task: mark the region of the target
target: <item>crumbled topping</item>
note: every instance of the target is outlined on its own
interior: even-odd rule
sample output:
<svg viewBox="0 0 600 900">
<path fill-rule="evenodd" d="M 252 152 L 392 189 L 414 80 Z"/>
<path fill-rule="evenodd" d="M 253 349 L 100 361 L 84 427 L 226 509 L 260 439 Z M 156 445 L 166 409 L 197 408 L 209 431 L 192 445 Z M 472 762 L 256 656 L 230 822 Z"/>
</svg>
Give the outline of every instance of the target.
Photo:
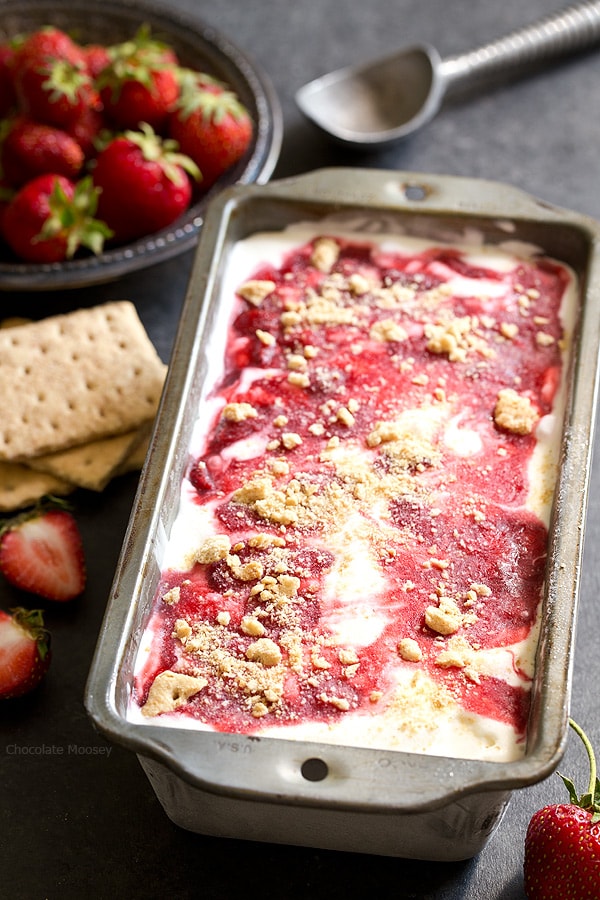
<svg viewBox="0 0 600 900">
<path fill-rule="evenodd" d="M 287 359 L 287 365 L 289 369 L 296 371 L 305 371 L 307 367 L 307 363 L 306 359 L 304 355 L 296 354 L 290 354 Z"/>
<path fill-rule="evenodd" d="M 257 329 L 255 333 L 260 342 L 266 346 L 274 346 L 276 342 L 276 338 L 272 333 L 259 329 Z"/>
<path fill-rule="evenodd" d="M 285 448 L 289 450 L 294 449 L 302 444 L 302 439 L 298 433 L 292 432 L 286 432 L 282 434 L 282 443 Z"/>
<path fill-rule="evenodd" d="M 500 326 L 500 332 L 502 336 L 509 340 L 513 340 L 517 336 L 519 332 L 519 328 L 517 324 L 513 323 L 503 322 Z"/>
<path fill-rule="evenodd" d="M 329 696 L 325 693 L 319 694 L 319 699 L 324 703 L 329 704 L 333 706 L 337 709 L 341 711 L 348 711 L 350 708 L 350 704 L 347 699 L 335 696 Z"/>
<path fill-rule="evenodd" d="M 429 323 L 425 325 L 424 332 L 428 340 L 426 346 L 429 351 L 436 354 L 446 355 L 451 362 L 465 362 L 469 353 L 473 351 L 484 357 L 493 355 L 493 351 L 488 345 L 486 340 L 478 335 L 476 330 L 478 323 L 477 319 L 469 316 L 455 317 L 440 323 Z"/>
<path fill-rule="evenodd" d="M 499 428 L 518 434 L 528 434 L 532 432 L 538 419 L 538 414 L 528 397 L 519 394 L 510 387 L 499 391 L 494 412 L 494 421 Z"/>
<path fill-rule="evenodd" d="M 194 560 L 199 563 L 206 564 L 227 558 L 231 548 L 231 541 L 228 535 L 220 534 L 205 539 L 200 547 L 194 552 Z"/>
<path fill-rule="evenodd" d="M 536 334 L 536 342 L 538 346 L 543 347 L 547 347 L 552 345 L 555 341 L 554 337 L 550 334 L 539 330 Z"/>
<path fill-rule="evenodd" d="M 163 602 L 169 605 L 173 605 L 179 602 L 180 598 L 180 587 L 177 585 L 172 588 L 163 594 L 162 597 Z"/>
<path fill-rule="evenodd" d="M 417 641 L 411 638 L 402 638 L 398 644 L 398 652 L 402 659 L 408 661 L 417 662 L 422 659 L 422 652 Z"/>
<path fill-rule="evenodd" d="M 268 465 L 273 475 L 278 476 L 284 476 L 288 474 L 290 470 L 288 461 L 284 459 L 274 459 L 269 461 Z"/>
<path fill-rule="evenodd" d="M 315 241 L 313 251 L 311 255 L 311 264 L 322 272 L 330 272 L 332 268 L 338 260 L 340 249 L 338 244 L 335 240 L 328 238 L 320 238 Z"/>
<path fill-rule="evenodd" d="M 265 628 L 261 621 L 256 616 L 248 615 L 242 618 L 240 625 L 242 631 L 246 634 L 255 637 L 259 637 L 265 635 Z"/>
<path fill-rule="evenodd" d="M 383 342 L 401 342 L 407 340 L 408 334 L 404 328 L 392 319 L 387 319 L 376 322 L 370 329 L 369 334 L 371 339 Z"/>
<path fill-rule="evenodd" d="M 367 435 L 366 442 L 368 446 L 373 448 L 381 446 L 386 455 L 393 458 L 398 464 L 414 468 L 420 466 L 432 466 L 437 465 L 441 457 L 440 449 L 424 434 L 415 432 L 406 422 L 394 422 L 378 421 L 372 431 Z"/>
<path fill-rule="evenodd" d="M 370 284 L 368 279 L 360 273 L 353 273 L 348 280 L 348 288 L 354 295 L 359 296 L 366 294 L 370 289 Z"/>
<path fill-rule="evenodd" d="M 344 407 L 340 407 L 336 413 L 336 419 L 342 424 L 348 427 L 352 427 L 355 423 L 355 419 L 353 415 L 348 408 Z"/>
<path fill-rule="evenodd" d="M 279 547 L 285 547 L 285 539 L 279 536 L 263 533 L 252 536 L 248 540 L 248 546 L 253 548 L 262 549 L 266 549 L 272 546 Z"/>
<path fill-rule="evenodd" d="M 305 373 L 291 371 L 288 376 L 288 383 L 304 388 L 310 386 L 310 380 L 309 376 Z"/>
<path fill-rule="evenodd" d="M 242 581 L 252 581 L 261 578 L 264 570 L 262 564 L 256 560 L 252 560 L 241 564 L 239 557 L 235 555 L 228 555 L 227 560 L 228 566 L 235 578 Z"/>
<path fill-rule="evenodd" d="M 437 656 L 435 660 L 435 665 L 444 668 L 454 668 L 463 669 L 468 679 L 479 684 L 480 676 L 477 668 L 478 660 L 478 655 L 476 651 L 466 638 L 460 635 L 455 635 L 449 639 L 444 649 Z"/>
<path fill-rule="evenodd" d="M 359 658 L 356 652 L 353 648 L 341 648 L 338 654 L 339 661 L 345 666 L 349 666 L 357 664 L 359 662 Z"/>
<path fill-rule="evenodd" d="M 322 670 L 327 670 L 331 668 L 331 664 L 326 658 L 321 655 L 320 647 L 316 646 L 311 649 L 311 664 L 315 669 Z"/>
<path fill-rule="evenodd" d="M 438 606 L 431 605 L 426 608 L 425 613 L 425 621 L 428 627 L 437 633 L 443 635 L 447 635 L 455 633 L 465 624 L 472 624 L 476 621 L 476 617 L 471 613 L 462 613 L 456 602 L 453 598 L 445 596 L 440 596 Z"/>
<path fill-rule="evenodd" d="M 246 402 L 241 402 L 237 403 L 229 403 L 225 405 L 222 412 L 222 416 L 225 420 L 233 422 L 241 422 L 250 418 L 256 418 L 258 414 L 255 408 L 250 404 Z"/>
<path fill-rule="evenodd" d="M 256 306 L 260 306 L 265 299 L 275 290 L 276 285 L 273 281 L 267 280 L 247 280 L 238 290 L 238 294 L 244 299 Z"/>
<path fill-rule="evenodd" d="M 166 670 L 156 676 L 150 688 L 147 699 L 141 710 L 144 716 L 152 717 L 165 712 L 171 712 L 183 705 L 193 696 L 207 686 L 207 680 L 202 677 L 195 677 L 169 670 Z"/>
<path fill-rule="evenodd" d="M 268 638 L 262 638 L 249 645 L 246 651 L 246 657 L 251 661 L 257 662 L 266 667 L 277 666 L 281 661 L 281 651 L 275 642 Z"/>
</svg>

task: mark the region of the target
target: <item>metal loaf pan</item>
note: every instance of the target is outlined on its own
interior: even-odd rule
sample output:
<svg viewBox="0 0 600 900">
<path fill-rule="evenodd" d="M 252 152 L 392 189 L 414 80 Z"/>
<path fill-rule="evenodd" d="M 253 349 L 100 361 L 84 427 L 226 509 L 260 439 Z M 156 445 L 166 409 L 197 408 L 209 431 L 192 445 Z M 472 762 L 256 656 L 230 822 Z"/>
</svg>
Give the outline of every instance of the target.
<svg viewBox="0 0 600 900">
<path fill-rule="evenodd" d="M 598 252 L 600 225 L 587 217 L 550 206 L 508 185 L 487 181 L 401 172 L 332 168 L 268 184 L 229 188 L 211 204 L 198 247 L 163 397 L 86 688 L 86 707 L 97 728 L 112 740 L 136 753 L 167 815 L 182 828 L 211 835 L 422 859 L 453 860 L 469 858 L 481 850 L 500 820 L 512 791 L 546 778 L 558 764 L 565 748 L 579 579 L 596 399 L 600 320 L 600 274 Z M 412 235 L 458 241 L 475 228 L 491 243 L 513 239 L 533 243 L 573 268 L 580 283 L 578 316 L 570 372 L 560 472 L 553 511 L 543 617 L 525 756 L 516 762 L 500 763 L 381 751 L 133 723 L 125 718 L 134 662 L 160 576 L 161 552 L 177 511 L 180 486 L 187 461 L 186 451 L 206 367 L 218 288 L 232 244 L 254 232 L 279 229 L 295 221 L 312 220 L 348 212 L 356 219 L 389 221 Z"/>
</svg>

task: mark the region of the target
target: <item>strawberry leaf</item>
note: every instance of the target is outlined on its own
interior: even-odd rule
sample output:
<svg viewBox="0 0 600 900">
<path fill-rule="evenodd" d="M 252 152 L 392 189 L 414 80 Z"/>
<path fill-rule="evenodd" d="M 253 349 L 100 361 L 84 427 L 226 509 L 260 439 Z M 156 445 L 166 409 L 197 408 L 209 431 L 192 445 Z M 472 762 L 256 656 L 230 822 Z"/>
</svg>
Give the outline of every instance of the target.
<svg viewBox="0 0 600 900">
<path fill-rule="evenodd" d="M 175 66 L 165 58 L 165 53 L 169 49 L 168 45 L 152 37 L 150 27 L 144 23 L 138 30 L 133 38 L 112 46 L 109 50 L 110 63 L 100 74 L 96 82 L 97 89 L 110 88 L 113 101 L 118 100 L 124 83 L 128 81 L 136 81 L 151 89 L 153 85 L 152 73 L 159 70 L 170 69 L 176 70 Z"/>
<path fill-rule="evenodd" d="M 201 89 L 207 87 L 212 87 L 219 90 L 226 90 L 226 84 L 209 73 L 194 70 L 181 66 L 176 69 L 176 74 L 180 89 L 180 102 L 185 103 L 184 98 L 192 97 Z"/>
<path fill-rule="evenodd" d="M 16 607 L 9 610 L 16 623 L 24 629 L 37 644 L 38 653 L 42 662 L 49 652 L 50 638 L 49 633 L 44 625 L 43 616 L 43 611 L 40 609 L 31 610 L 21 607 Z"/>
<path fill-rule="evenodd" d="M 39 239 L 48 239 L 64 232 L 67 238 L 67 258 L 72 258 L 79 247 L 84 246 L 97 255 L 102 252 L 105 240 L 113 235 L 112 230 L 102 221 L 94 218 L 98 201 L 98 190 L 94 185 L 91 176 L 87 176 L 76 184 L 72 200 L 67 197 L 58 181 L 50 198 L 50 206 L 51 214 L 44 224 Z"/>
<path fill-rule="evenodd" d="M 48 78 L 43 83 L 44 89 L 48 91 L 50 100 L 55 102 L 63 96 L 67 98 L 70 103 L 76 103 L 82 86 L 90 84 L 90 79 L 87 73 L 80 66 L 74 65 L 65 60 L 59 59 L 50 66 Z"/>
<path fill-rule="evenodd" d="M 181 168 L 196 180 L 200 181 L 202 176 L 196 163 L 188 156 L 178 152 L 179 144 L 173 139 L 163 139 L 157 135 L 149 124 L 141 122 L 139 131 L 126 130 L 124 137 L 140 148 L 145 159 L 159 163 L 168 178 L 175 184 L 181 183 Z"/>
<path fill-rule="evenodd" d="M 565 776 L 560 773 L 557 773 L 562 780 L 568 790 L 571 803 L 576 805 L 580 805 L 578 795 L 574 784 L 572 780 Z"/>
<path fill-rule="evenodd" d="M 588 790 L 579 797 L 573 783 L 570 779 L 558 773 L 568 790 L 571 803 L 582 808 L 592 812 L 592 822 L 600 821 L 600 780 L 597 776 L 596 761 L 592 745 L 589 739 L 581 727 L 571 719 L 569 719 L 569 726 L 578 734 L 584 745 L 587 753 L 590 766 L 590 776 Z"/>
<path fill-rule="evenodd" d="M 212 122 L 218 126 L 228 115 L 235 119 L 240 119 L 248 114 L 246 109 L 234 92 L 229 90 L 214 91 L 203 89 L 201 84 L 199 89 L 194 90 L 189 88 L 182 91 L 178 106 L 179 113 L 183 120 L 187 118 L 193 113 L 200 112 L 205 122 Z"/>
</svg>

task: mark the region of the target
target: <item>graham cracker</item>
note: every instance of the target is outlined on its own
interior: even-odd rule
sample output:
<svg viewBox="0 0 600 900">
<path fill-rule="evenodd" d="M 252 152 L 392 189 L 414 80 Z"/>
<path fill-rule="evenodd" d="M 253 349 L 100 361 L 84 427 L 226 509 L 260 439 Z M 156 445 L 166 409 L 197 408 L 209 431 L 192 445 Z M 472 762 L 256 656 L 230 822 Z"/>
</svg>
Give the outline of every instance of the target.
<svg viewBox="0 0 600 900">
<path fill-rule="evenodd" d="M 0 330 L 0 460 L 15 462 L 55 452 L 110 436 L 131 432 L 154 417 L 162 389 L 166 370 L 147 334 L 133 304 L 128 301 L 117 301 Z"/>
<path fill-rule="evenodd" d="M 139 429 L 124 434 L 99 440 L 50 454 L 28 459 L 26 464 L 33 470 L 47 473 L 76 485 L 90 490 L 101 491 L 140 440 Z"/>
<path fill-rule="evenodd" d="M 49 474 L 36 472 L 24 465 L 16 463 L 9 463 L 0 461 L 0 512 L 12 512 L 34 504 L 48 494 L 64 496 L 74 491 L 74 486 Z"/>
<path fill-rule="evenodd" d="M 143 467 L 149 447 L 150 441 L 150 428 L 148 428 L 142 436 L 140 441 L 134 446 L 130 453 L 122 462 L 114 474 L 120 475 L 135 471 L 140 471 Z"/>
</svg>

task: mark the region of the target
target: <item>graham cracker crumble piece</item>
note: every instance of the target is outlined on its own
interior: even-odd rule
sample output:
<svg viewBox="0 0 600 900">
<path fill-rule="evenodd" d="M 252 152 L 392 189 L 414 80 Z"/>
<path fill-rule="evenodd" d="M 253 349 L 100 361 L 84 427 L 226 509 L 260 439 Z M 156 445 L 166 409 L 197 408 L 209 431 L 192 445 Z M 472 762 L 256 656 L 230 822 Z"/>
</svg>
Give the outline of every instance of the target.
<svg viewBox="0 0 600 900">
<path fill-rule="evenodd" d="M 429 628 L 441 635 L 455 634 L 464 624 L 473 624 L 477 618 L 473 613 L 462 613 L 455 600 L 446 596 L 440 596 L 438 606 L 431 605 L 426 608 L 425 613 L 425 622 Z"/>
<path fill-rule="evenodd" d="M 222 417 L 226 420 L 232 422 L 241 422 L 251 418 L 256 418 L 258 414 L 255 408 L 250 403 L 244 402 L 233 402 L 225 405 L 222 411 Z"/>
<path fill-rule="evenodd" d="M 329 273 L 339 258 L 340 246 L 334 239 L 324 237 L 316 240 L 314 244 L 310 259 L 312 265 L 320 271 L 325 273 Z"/>
<path fill-rule="evenodd" d="M 270 280 L 266 280 L 250 279 L 238 288 L 237 294 L 255 306 L 260 306 L 267 296 L 275 290 L 276 284 Z"/>
<path fill-rule="evenodd" d="M 539 417 L 537 411 L 528 397 L 519 394 L 510 387 L 499 391 L 493 414 L 495 424 L 500 428 L 518 434 L 524 435 L 532 432 Z"/>
<path fill-rule="evenodd" d="M 417 641 L 411 638 L 402 638 L 398 644 L 398 652 L 401 658 L 406 661 L 417 662 L 422 660 L 422 652 Z"/>
<path fill-rule="evenodd" d="M 205 678 L 191 676 L 166 669 L 155 678 L 150 688 L 146 702 L 141 709 L 142 715 L 152 717 L 165 712 L 171 712 L 183 705 L 193 696 L 203 689 L 208 683 Z"/>
</svg>

